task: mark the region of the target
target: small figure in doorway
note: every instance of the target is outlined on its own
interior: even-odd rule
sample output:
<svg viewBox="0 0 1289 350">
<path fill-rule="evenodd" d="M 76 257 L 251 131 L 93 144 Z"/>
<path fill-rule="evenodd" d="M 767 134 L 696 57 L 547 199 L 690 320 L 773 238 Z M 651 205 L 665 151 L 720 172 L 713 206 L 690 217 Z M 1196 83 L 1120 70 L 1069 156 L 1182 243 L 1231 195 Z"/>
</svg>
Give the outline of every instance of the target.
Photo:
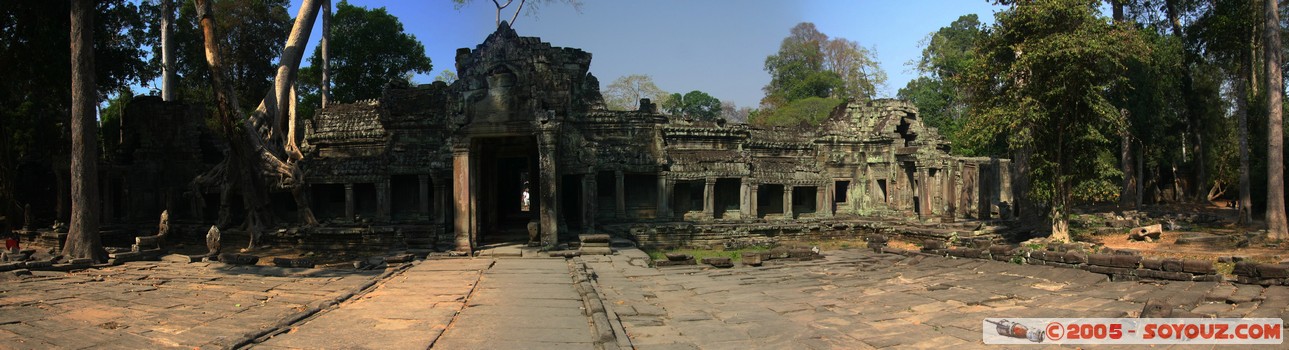
<svg viewBox="0 0 1289 350">
<path fill-rule="evenodd" d="M 530 194 L 529 190 L 526 186 L 522 192 L 522 202 L 521 206 L 522 211 L 529 211 L 530 203 Z"/>
</svg>

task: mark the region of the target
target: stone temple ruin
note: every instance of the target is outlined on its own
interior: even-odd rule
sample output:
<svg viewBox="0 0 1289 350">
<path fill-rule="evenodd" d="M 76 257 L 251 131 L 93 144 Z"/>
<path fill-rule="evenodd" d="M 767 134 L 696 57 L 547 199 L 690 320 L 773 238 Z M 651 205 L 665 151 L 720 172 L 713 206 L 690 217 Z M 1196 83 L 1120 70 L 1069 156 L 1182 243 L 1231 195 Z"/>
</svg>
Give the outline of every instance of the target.
<svg viewBox="0 0 1289 350">
<path fill-rule="evenodd" d="M 372 237 L 398 237 L 409 245 L 466 251 L 497 242 L 527 241 L 549 247 L 576 240 L 579 233 L 611 233 L 648 245 L 671 246 L 750 243 L 775 237 L 848 234 L 867 223 L 893 220 L 922 223 L 1009 218 L 1012 214 L 1008 159 L 951 157 L 948 144 L 935 129 L 924 125 L 914 105 L 893 99 L 841 105 L 817 128 L 760 128 L 747 125 L 689 120 L 659 113 L 653 103 L 643 99 L 637 111 L 607 111 L 599 91 L 599 81 L 588 72 L 592 54 L 578 49 L 555 47 L 534 37 L 522 37 L 504 24 L 477 47 L 457 50 L 458 81 L 417 86 L 388 86 L 380 99 L 328 106 L 303 125 L 304 167 L 314 212 L 324 225 L 298 233 L 301 242 L 323 239 L 379 240 Z M 132 147 L 132 165 L 112 169 L 146 173 L 110 176 L 107 201 L 130 206 L 111 215 L 152 219 L 162 208 L 188 207 L 171 211 L 178 217 L 213 219 L 217 212 L 236 214 L 237 208 L 218 208 L 219 194 L 211 189 L 184 188 L 185 181 L 150 182 L 149 178 L 191 178 L 216 149 L 197 135 L 177 135 L 171 146 L 152 140 Z M 272 198 L 281 218 L 294 218 L 288 193 Z M 183 169 L 170 171 L 158 159 L 179 148 Z"/>
<path fill-rule="evenodd" d="M 592 54 L 576 49 L 554 47 L 533 37 L 521 37 L 504 25 L 474 49 L 458 49 L 456 66 L 460 79 L 453 84 L 387 88 L 382 98 L 323 109 L 306 132 L 307 169 L 317 215 L 348 220 L 357 216 L 391 224 L 426 222 L 438 242 L 453 242 L 457 250 L 526 237 L 530 221 L 540 233 L 540 244 L 550 246 L 598 228 L 617 229 L 646 244 L 697 239 L 694 225 L 723 225 L 722 231 L 805 231 L 810 224 L 865 217 L 906 217 L 926 221 L 997 217 L 1010 202 L 1007 160 L 952 157 L 937 130 L 924 126 L 914 106 L 902 101 L 882 100 L 839 107 L 819 129 L 763 129 L 745 125 L 695 121 L 661 114 L 645 99 L 637 111 L 606 111 L 596 78 L 588 72 Z M 525 191 L 532 197 L 531 205 L 523 205 Z"/>
</svg>

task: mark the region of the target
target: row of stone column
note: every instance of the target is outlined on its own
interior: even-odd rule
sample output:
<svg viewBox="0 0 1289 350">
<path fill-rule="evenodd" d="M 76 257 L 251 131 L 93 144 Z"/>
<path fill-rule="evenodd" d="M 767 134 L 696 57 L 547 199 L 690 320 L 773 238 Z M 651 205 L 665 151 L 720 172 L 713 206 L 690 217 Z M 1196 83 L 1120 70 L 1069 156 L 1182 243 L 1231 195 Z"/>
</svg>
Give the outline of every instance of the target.
<svg viewBox="0 0 1289 350">
<path fill-rule="evenodd" d="M 428 175 L 418 175 L 418 213 L 430 217 L 433 223 L 443 224 L 447 216 L 447 184 Z M 377 220 L 387 221 L 391 219 L 391 212 L 390 183 L 388 179 L 384 181 L 375 182 L 377 201 Z M 345 201 L 345 214 L 346 220 L 352 220 L 356 214 L 356 208 L 354 188 L 354 183 L 344 183 Z M 433 206 L 430 205 L 430 187 L 432 183 L 434 189 Z M 436 209 L 431 212 L 431 208 Z"/>
</svg>

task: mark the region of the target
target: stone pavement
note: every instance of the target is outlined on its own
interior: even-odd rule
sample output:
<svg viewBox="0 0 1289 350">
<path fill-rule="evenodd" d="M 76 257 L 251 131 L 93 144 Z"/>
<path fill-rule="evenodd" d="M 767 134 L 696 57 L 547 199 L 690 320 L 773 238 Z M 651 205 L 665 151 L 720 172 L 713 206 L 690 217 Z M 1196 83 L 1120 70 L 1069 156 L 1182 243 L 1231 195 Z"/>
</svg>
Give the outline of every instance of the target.
<svg viewBox="0 0 1289 350">
<path fill-rule="evenodd" d="M 1200 314 L 1221 317 L 1284 317 L 1289 314 L 1289 289 L 1201 282 L 1109 282 L 1105 276 L 1077 270 L 989 261 L 927 257 L 914 258 L 856 250 L 833 252 L 824 260 L 752 268 L 716 269 L 700 267 L 671 267 L 658 269 L 641 267 L 646 257 L 634 253 L 603 257 L 583 257 L 596 273 L 605 301 L 618 317 L 636 349 L 736 349 L 769 348 L 799 349 L 944 348 L 982 348 L 980 323 L 986 317 L 1136 317 L 1148 299 L 1157 298 Z"/>
<path fill-rule="evenodd" d="M 417 261 L 413 267 L 392 276 L 378 285 L 375 289 L 295 326 L 287 333 L 275 336 L 254 347 L 268 349 L 427 349 L 435 342 L 466 303 L 466 299 L 476 287 L 482 273 L 494 264 L 492 259 L 444 259 Z"/>
<path fill-rule="evenodd" d="M 595 349 L 593 327 L 584 312 L 581 296 L 575 291 L 568 262 L 564 259 L 498 259 L 493 267 L 485 272 L 464 310 L 434 345 L 434 349 Z"/>
<path fill-rule="evenodd" d="M 250 339 L 265 340 L 252 346 L 268 349 L 308 348 L 451 349 L 533 348 L 750 349 L 980 348 L 981 320 L 988 317 L 1136 317 L 1148 299 L 1163 300 L 1183 310 L 1211 317 L 1284 317 L 1289 314 L 1289 288 L 1209 282 L 1109 282 L 1104 276 L 1079 270 L 970 259 L 901 256 L 861 250 L 827 252 L 824 260 L 722 269 L 698 266 L 647 268 L 648 256 L 637 250 L 623 250 L 612 256 L 584 256 L 576 259 L 466 258 L 422 260 L 406 268 L 380 272 L 228 266 L 216 263 L 133 262 L 121 266 L 68 273 L 37 272 L 34 276 L 0 281 L 0 349 L 163 348 L 221 348 L 241 346 Z M 616 341 L 606 341 L 601 324 L 606 313 Z"/>
<path fill-rule="evenodd" d="M 294 327 L 290 332 L 276 336 L 256 346 L 265 349 L 428 349 L 517 349 L 530 348 L 595 349 L 594 338 L 589 319 L 584 313 L 582 297 L 574 290 L 568 262 L 564 259 L 480 259 L 425 260 L 381 283 L 375 290 Z"/>
<path fill-rule="evenodd" d="M 72 272 L 35 272 L 33 276 L 19 279 L 0 280 L 0 349 L 72 349 L 95 348 L 133 349 L 227 347 L 255 332 L 273 327 L 288 318 L 321 303 L 343 297 L 375 278 L 381 271 L 351 271 L 235 266 L 212 263 L 131 262 L 118 266 Z"/>
</svg>

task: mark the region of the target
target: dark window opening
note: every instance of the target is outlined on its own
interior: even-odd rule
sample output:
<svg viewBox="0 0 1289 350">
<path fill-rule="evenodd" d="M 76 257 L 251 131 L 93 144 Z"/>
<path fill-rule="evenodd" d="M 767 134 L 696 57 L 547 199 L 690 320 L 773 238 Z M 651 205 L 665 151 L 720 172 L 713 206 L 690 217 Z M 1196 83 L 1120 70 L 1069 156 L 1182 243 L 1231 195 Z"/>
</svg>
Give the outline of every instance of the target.
<svg viewBox="0 0 1289 350">
<path fill-rule="evenodd" d="M 888 191 L 887 184 L 887 180 L 883 179 L 876 180 L 881 200 L 884 203 L 889 203 Z"/>
<path fill-rule="evenodd" d="M 784 186 L 777 184 L 763 184 L 758 187 L 757 194 L 757 207 L 758 217 L 763 217 L 769 214 L 780 214 L 784 213 L 783 209 L 783 198 Z"/>
<path fill-rule="evenodd" d="M 835 182 L 834 191 L 834 203 L 846 203 L 848 200 L 848 196 L 850 181 L 846 180 L 840 180 Z"/>
<path fill-rule="evenodd" d="M 815 213 L 817 210 L 817 202 L 818 188 L 814 186 L 800 186 L 793 188 L 792 197 L 794 214 L 804 214 Z"/>
</svg>

